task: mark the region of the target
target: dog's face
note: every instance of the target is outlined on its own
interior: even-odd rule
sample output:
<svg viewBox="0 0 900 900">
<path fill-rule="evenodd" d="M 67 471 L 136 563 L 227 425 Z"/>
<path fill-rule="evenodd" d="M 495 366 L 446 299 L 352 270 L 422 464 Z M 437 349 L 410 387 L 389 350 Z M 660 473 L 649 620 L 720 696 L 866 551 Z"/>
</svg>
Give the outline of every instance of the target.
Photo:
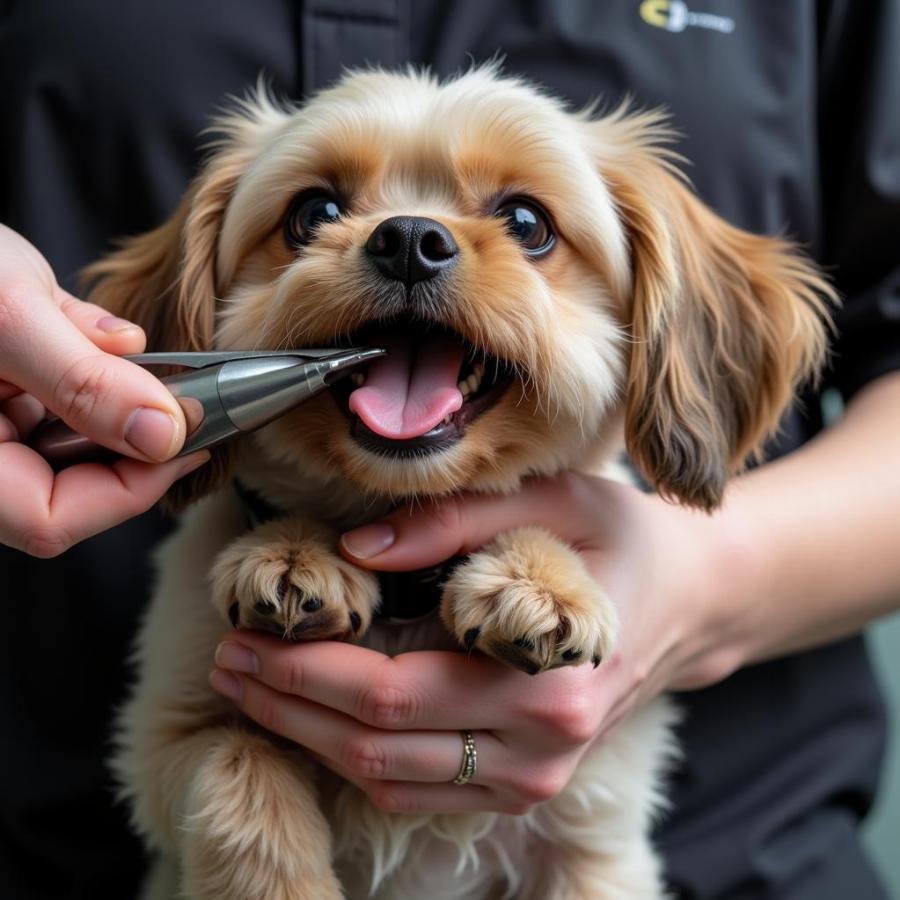
<svg viewBox="0 0 900 900">
<path fill-rule="evenodd" d="M 258 439 L 267 451 L 308 470 L 328 466 L 361 486 L 400 495 L 442 492 L 466 486 L 507 487 L 526 471 L 557 469 L 594 437 L 623 385 L 625 304 L 628 264 L 624 233 L 607 190 L 578 137 L 578 123 L 533 91 L 486 77 L 458 81 L 442 89 L 423 79 L 372 74 L 354 77 L 284 120 L 240 179 L 224 215 L 218 250 L 219 280 L 225 288 L 216 341 L 223 347 L 383 346 L 390 355 L 267 429 Z"/>
<path fill-rule="evenodd" d="M 615 442 L 624 422 L 630 451 L 653 484 L 683 500 L 708 508 L 716 503 L 726 477 L 774 426 L 797 381 L 815 368 L 824 344 L 819 295 L 827 290 L 812 270 L 780 242 L 739 233 L 701 206 L 669 169 L 658 117 L 614 115 L 592 121 L 529 87 L 483 68 L 441 86 L 427 77 L 378 73 L 354 74 L 295 111 L 279 110 L 261 95 L 220 123 L 226 136 L 171 222 L 94 267 L 95 299 L 146 326 L 152 349 L 381 346 L 390 354 L 254 435 L 247 464 L 284 466 L 349 480 L 367 491 L 397 496 L 444 493 L 462 488 L 509 489 L 525 474 L 550 473 L 576 462 L 599 444 Z"/>
</svg>

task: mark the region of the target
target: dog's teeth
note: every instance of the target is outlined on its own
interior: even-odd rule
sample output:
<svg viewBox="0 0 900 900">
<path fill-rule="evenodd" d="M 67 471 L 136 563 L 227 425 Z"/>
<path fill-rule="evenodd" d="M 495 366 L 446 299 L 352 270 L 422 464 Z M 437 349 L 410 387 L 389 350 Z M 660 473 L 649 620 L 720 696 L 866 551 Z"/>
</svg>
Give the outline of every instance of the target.
<svg viewBox="0 0 900 900">
<path fill-rule="evenodd" d="M 470 388 L 468 384 L 467 379 L 459 382 L 457 386 L 464 398 L 470 393 Z"/>
<path fill-rule="evenodd" d="M 475 393 L 478 389 L 482 378 L 474 373 L 468 376 L 467 381 L 468 386 L 471 393 Z"/>
<path fill-rule="evenodd" d="M 476 362 L 473 366 L 473 372 L 480 380 L 483 376 L 485 371 L 484 363 L 480 362 Z"/>
<path fill-rule="evenodd" d="M 354 372 L 350 374 L 351 381 L 358 386 L 362 386 L 365 381 L 365 377 L 363 373 L 359 372 Z"/>
</svg>

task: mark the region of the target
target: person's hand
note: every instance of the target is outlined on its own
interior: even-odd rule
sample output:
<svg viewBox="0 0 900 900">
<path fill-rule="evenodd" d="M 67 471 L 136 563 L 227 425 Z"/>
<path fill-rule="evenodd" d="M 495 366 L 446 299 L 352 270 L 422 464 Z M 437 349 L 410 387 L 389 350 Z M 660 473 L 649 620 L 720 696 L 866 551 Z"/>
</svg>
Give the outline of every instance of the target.
<svg viewBox="0 0 900 900">
<path fill-rule="evenodd" d="M 542 525 L 576 548 L 618 608 L 623 627 L 615 653 L 595 671 L 589 664 L 551 671 L 531 677 L 477 653 L 415 652 L 389 658 L 368 649 L 330 642 L 290 645 L 251 631 L 233 631 L 219 646 L 210 682 L 262 726 L 304 746 L 325 765 L 356 784 L 381 808 L 398 811 L 492 810 L 519 813 L 559 793 L 586 751 L 637 706 L 665 689 L 697 687 L 724 677 L 742 662 L 730 635 L 735 621 L 731 613 L 712 601 L 713 565 L 727 565 L 731 549 L 715 519 L 675 507 L 626 486 L 587 476 L 565 475 L 555 479 L 528 482 L 518 494 L 502 497 L 470 496 L 433 503 L 415 511 L 397 511 L 385 520 L 344 535 L 343 554 L 361 566 L 387 570 L 415 570 L 457 554 L 471 553 L 503 531 L 526 524 Z M 471 786 L 452 785 L 462 760 L 461 729 L 475 733 L 479 764 Z"/>
<path fill-rule="evenodd" d="M 209 459 L 205 451 L 172 461 L 186 436 L 183 412 L 170 393 L 151 374 L 117 356 L 143 351 L 146 336 L 138 326 L 112 316 L 100 307 L 78 300 L 60 288 L 48 263 L 31 244 L 0 224 L 0 497 L 0 542 L 39 557 L 55 556 L 80 540 L 147 510 L 179 478 Z M 43 459 L 23 443 L 48 410 L 85 436 L 127 457 L 109 466 L 86 464 L 73 466 L 56 475 Z"/>
</svg>

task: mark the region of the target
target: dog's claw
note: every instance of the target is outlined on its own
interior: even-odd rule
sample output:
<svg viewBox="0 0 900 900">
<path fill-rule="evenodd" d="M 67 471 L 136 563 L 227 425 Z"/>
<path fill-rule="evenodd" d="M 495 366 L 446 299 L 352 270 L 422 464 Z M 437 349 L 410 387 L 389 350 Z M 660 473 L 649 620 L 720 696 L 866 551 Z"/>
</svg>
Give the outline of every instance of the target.
<svg viewBox="0 0 900 900">
<path fill-rule="evenodd" d="M 464 646 L 467 651 L 470 651 L 473 647 L 480 633 L 481 629 L 477 627 L 467 630 L 463 639 Z"/>
<path fill-rule="evenodd" d="M 229 619 L 233 627 L 237 629 L 238 625 L 240 612 L 239 602 L 235 602 L 230 605 L 228 612 Z"/>
<path fill-rule="evenodd" d="M 351 628 L 354 633 L 358 632 L 361 625 L 361 616 L 356 611 L 351 612 L 349 617 Z"/>
<path fill-rule="evenodd" d="M 600 665 L 602 660 L 600 655 L 596 655 L 592 657 L 592 663 L 594 670 Z"/>
<path fill-rule="evenodd" d="M 530 675 L 538 674 L 544 667 L 544 663 L 534 654 L 535 647 L 526 648 L 517 641 L 508 642 L 497 641 L 488 643 L 488 649 L 494 657 L 505 662 L 511 666 Z"/>
</svg>

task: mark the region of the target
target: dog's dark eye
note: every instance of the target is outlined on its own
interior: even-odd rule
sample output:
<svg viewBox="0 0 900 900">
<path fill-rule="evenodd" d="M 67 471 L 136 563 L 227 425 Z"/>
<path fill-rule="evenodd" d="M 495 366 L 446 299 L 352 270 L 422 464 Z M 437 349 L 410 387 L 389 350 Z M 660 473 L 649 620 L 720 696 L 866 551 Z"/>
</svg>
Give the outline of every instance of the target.
<svg viewBox="0 0 900 900">
<path fill-rule="evenodd" d="M 342 215 L 343 211 L 341 204 L 332 194 L 319 190 L 302 193 L 292 204 L 285 219 L 284 232 L 287 243 L 294 248 L 299 248 L 307 244 L 313 239 L 316 228 L 323 223 L 334 221 Z"/>
<path fill-rule="evenodd" d="M 508 232 L 519 242 L 530 256 L 542 255 L 551 249 L 556 239 L 547 215 L 535 202 L 522 199 L 515 199 L 506 202 L 497 208 L 495 216 L 505 219 Z"/>
</svg>

